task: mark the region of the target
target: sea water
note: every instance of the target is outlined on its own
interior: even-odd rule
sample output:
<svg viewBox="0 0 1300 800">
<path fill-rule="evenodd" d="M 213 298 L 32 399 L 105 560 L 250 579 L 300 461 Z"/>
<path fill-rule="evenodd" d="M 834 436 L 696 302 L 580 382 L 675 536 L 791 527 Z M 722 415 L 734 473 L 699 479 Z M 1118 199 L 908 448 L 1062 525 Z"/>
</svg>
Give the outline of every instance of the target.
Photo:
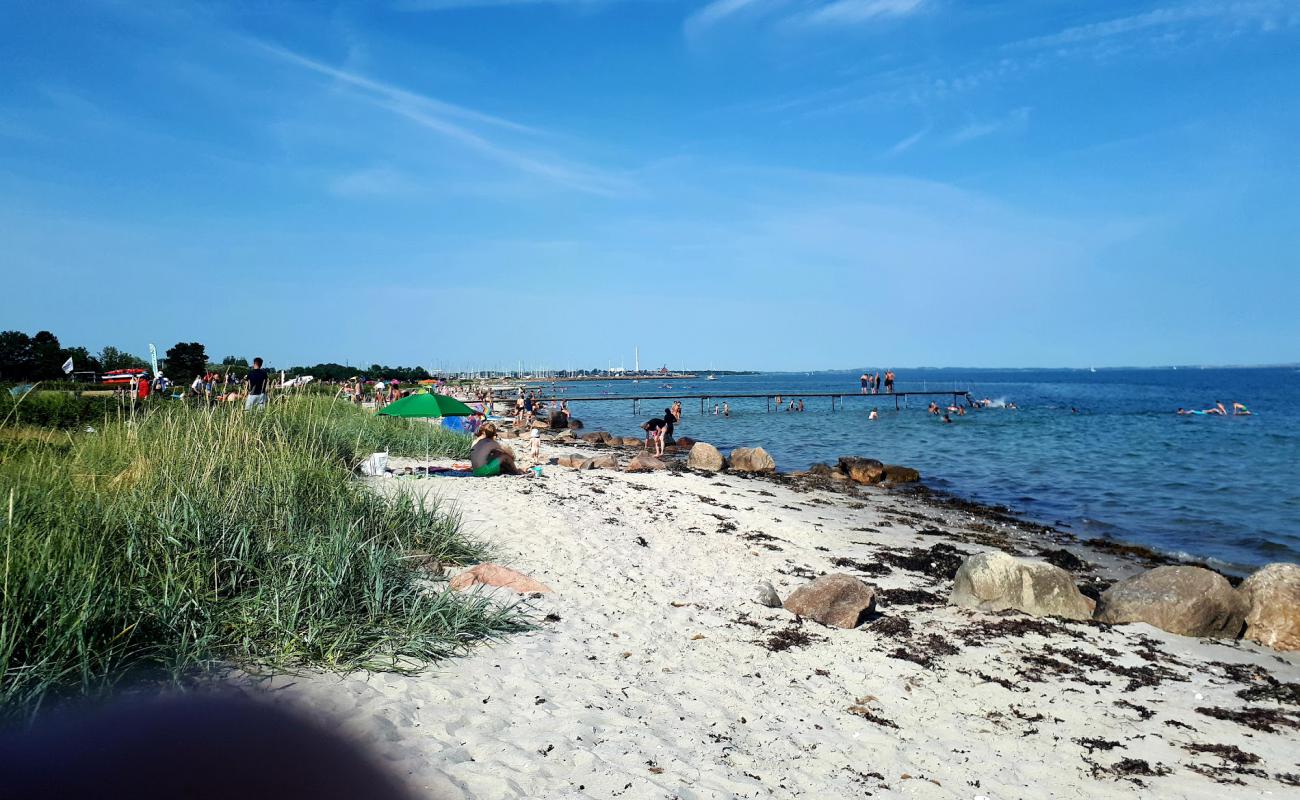
<svg viewBox="0 0 1300 800">
<path fill-rule="evenodd" d="M 897 369 L 896 391 L 970 391 L 973 397 L 1018 406 L 971 410 L 947 425 L 925 411 L 930 398 L 911 398 L 898 405 L 889 395 L 860 396 L 859 372 L 773 373 L 692 379 L 557 383 L 560 396 L 602 396 L 609 400 L 571 403 L 571 413 L 590 429 L 637 436 L 639 423 L 661 414 L 671 400 L 644 400 L 634 415 L 631 402 L 616 395 L 718 395 L 701 414 L 699 399 L 682 399 L 684 415 L 675 433 L 715 444 L 725 452 L 735 446 L 764 446 L 783 472 L 858 454 L 919 469 L 928 485 L 983 503 L 1006 505 L 1030 519 L 1070 530 L 1085 538 L 1100 537 L 1144 545 L 1175 556 L 1205 559 L 1238 573 L 1271 561 L 1300 561 L 1300 368 L 1194 368 L 1170 369 L 1020 370 Z M 844 403 L 833 411 L 828 398 L 804 398 L 804 413 L 770 410 L 766 399 L 725 399 L 726 394 L 845 393 Z M 1177 416 L 1176 408 L 1207 409 L 1216 401 L 1245 403 L 1253 413 L 1243 417 Z M 731 417 L 712 414 L 713 403 L 730 402 Z M 872 408 L 880 412 L 877 421 L 867 419 Z"/>
</svg>

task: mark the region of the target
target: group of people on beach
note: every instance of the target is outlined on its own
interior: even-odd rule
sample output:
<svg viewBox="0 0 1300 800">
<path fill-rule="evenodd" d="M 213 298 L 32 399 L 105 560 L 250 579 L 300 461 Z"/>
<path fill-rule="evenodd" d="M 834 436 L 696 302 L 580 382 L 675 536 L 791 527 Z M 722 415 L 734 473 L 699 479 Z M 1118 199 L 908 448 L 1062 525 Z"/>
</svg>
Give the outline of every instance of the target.
<svg viewBox="0 0 1300 800">
<path fill-rule="evenodd" d="M 882 377 L 878 370 L 873 373 L 867 370 L 860 376 L 860 394 L 880 394 L 882 385 Z M 895 375 L 892 370 L 886 370 L 883 377 L 883 386 L 885 394 L 892 394 L 894 390 Z"/>
<path fill-rule="evenodd" d="M 1222 401 L 1216 400 L 1213 407 L 1202 410 L 1188 410 L 1182 407 L 1178 408 L 1176 413 L 1179 415 L 1199 415 L 1222 416 L 1249 416 L 1253 414 L 1244 404 L 1234 401 L 1231 405 L 1231 414 Z"/>
</svg>

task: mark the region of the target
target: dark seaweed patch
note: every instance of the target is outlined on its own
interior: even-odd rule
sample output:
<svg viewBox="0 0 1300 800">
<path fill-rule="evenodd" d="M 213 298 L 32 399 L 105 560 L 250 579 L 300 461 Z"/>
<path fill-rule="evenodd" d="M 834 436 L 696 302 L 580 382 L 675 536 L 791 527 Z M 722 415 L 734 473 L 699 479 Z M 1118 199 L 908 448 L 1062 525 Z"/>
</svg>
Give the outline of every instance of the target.
<svg viewBox="0 0 1300 800">
<path fill-rule="evenodd" d="M 890 606 L 941 604 L 945 601 L 939 595 L 922 590 L 910 589 L 886 589 L 877 592 L 877 596 Z"/>
<path fill-rule="evenodd" d="M 884 564 L 860 562 L 855 560 L 843 557 L 835 557 L 830 561 L 834 566 L 851 569 L 873 577 L 877 577 L 892 574 L 892 569 Z"/>
<path fill-rule="evenodd" d="M 773 633 L 767 640 L 761 640 L 757 642 L 772 652 L 780 652 L 794 648 L 809 646 L 820 637 L 815 637 L 799 627 L 792 626 Z"/>
<path fill-rule="evenodd" d="M 1047 638 L 1064 635 L 1078 639 L 1084 639 L 1082 634 L 1063 625 L 1049 620 L 1018 615 L 1012 617 L 990 618 L 982 618 L 954 632 L 954 636 L 961 639 L 967 646 L 979 646 L 997 639 L 1022 637 L 1029 634 L 1034 634 Z"/>
<path fill-rule="evenodd" d="M 898 568 L 927 575 L 933 580 L 952 580 L 965 557 L 971 554 L 944 543 L 939 543 L 927 548 L 912 548 L 905 550 L 883 550 L 879 555 L 880 560 Z"/>
<path fill-rule="evenodd" d="M 911 624 L 906 618 L 894 616 L 882 616 L 867 624 L 866 629 L 880 635 L 902 638 L 908 636 L 912 630 Z"/>
<path fill-rule="evenodd" d="M 1078 572 L 1092 569 L 1090 564 L 1064 548 L 1056 549 L 1039 549 L 1035 555 L 1048 563 L 1070 572 Z"/>
<path fill-rule="evenodd" d="M 853 705 L 848 708 L 849 713 L 856 715 L 875 723 L 883 727 L 898 729 L 899 726 L 892 721 L 878 715 L 862 705 Z"/>
<path fill-rule="evenodd" d="M 1290 713 L 1277 709 L 1253 706 L 1240 709 L 1227 709 L 1219 707 L 1199 707 L 1195 710 L 1203 715 L 1222 720 L 1229 721 L 1260 731 L 1270 733 L 1277 733 L 1279 727 L 1300 729 L 1300 723 Z"/>
<path fill-rule="evenodd" d="M 1077 743 L 1086 748 L 1089 754 L 1097 750 L 1108 751 L 1122 746 L 1120 742 L 1095 738 L 1080 738 L 1073 740 Z"/>
</svg>

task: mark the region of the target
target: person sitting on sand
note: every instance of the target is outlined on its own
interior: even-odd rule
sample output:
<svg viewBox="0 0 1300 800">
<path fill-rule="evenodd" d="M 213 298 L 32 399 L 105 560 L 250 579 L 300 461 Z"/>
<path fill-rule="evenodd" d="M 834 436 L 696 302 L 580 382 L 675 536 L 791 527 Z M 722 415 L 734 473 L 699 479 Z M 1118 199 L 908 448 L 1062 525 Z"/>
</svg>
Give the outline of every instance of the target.
<svg viewBox="0 0 1300 800">
<path fill-rule="evenodd" d="M 1237 402 L 1232 402 L 1233 416 L 1248 416 L 1253 414 L 1244 404 Z"/>
<path fill-rule="evenodd" d="M 667 424 L 662 418 L 655 418 L 646 422 L 642 427 L 646 430 L 647 436 L 645 448 L 655 456 L 659 456 L 663 455 L 665 445 L 664 440 Z"/>
<path fill-rule="evenodd" d="M 479 437 L 471 448 L 470 460 L 473 476 L 484 477 L 506 474 L 511 475 L 520 474 L 515 464 L 515 456 L 512 449 L 502 445 L 496 440 L 497 430 L 493 423 L 487 422 L 479 429 Z"/>
</svg>

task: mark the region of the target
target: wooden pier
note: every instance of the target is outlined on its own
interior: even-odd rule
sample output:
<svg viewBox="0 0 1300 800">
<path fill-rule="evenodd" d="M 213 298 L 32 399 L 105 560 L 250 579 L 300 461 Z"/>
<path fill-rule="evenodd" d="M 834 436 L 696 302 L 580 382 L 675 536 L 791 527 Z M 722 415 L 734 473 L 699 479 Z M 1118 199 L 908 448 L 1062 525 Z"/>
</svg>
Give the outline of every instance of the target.
<svg viewBox="0 0 1300 800">
<path fill-rule="evenodd" d="M 787 400 L 814 399 L 829 399 L 832 411 L 843 409 L 845 401 L 850 398 L 860 398 L 873 402 L 894 398 L 896 411 L 911 397 L 947 397 L 952 405 L 963 399 L 969 407 L 974 405 L 971 394 L 968 390 L 950 390 L 946 391 L 918 391 L 872 394 L 864 394 L 853 392 L 815 393 L 799 392 L 679 394 L 615 395 L 568 397 L 557 395 L 542 396 L 538 398 L 548 403 L 570 402 L 606 402 L 631 401 L 633 414 L 640 413 L 640 402 L 648 400 L 700 400 L 700 414 L 705 413 L 707 402 L 717 400 L 746 399 L 764 398 L 769 412 L 773 410 L 773 399 L 781 397 L 783 406 Z M 506 393 L 499 399 L 508 399 L 512 393 Z"/>
</svg>

